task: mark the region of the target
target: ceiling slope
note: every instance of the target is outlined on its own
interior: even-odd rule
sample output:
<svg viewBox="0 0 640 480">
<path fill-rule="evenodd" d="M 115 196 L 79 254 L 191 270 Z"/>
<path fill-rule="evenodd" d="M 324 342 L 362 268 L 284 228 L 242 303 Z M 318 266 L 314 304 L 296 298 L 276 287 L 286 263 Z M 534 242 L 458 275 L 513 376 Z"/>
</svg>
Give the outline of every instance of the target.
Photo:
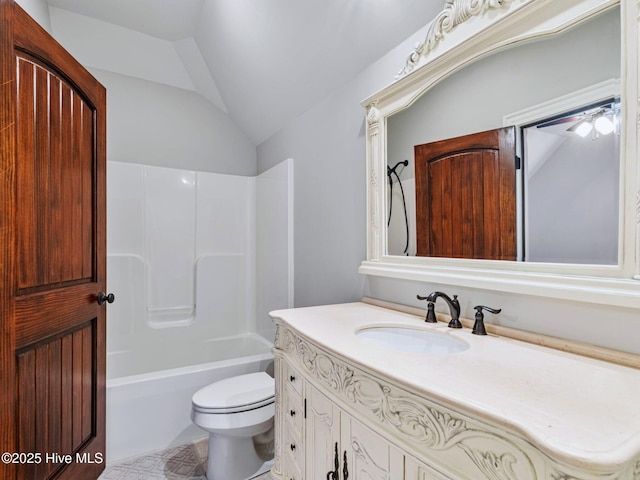
<svg viewBox="0 0 640 480">
<path fill-rule="evenodd" d="M 46 0 L 50 6 L 87 16 L 171 42 L 191 79 L 192 88 L 228 114 L 254 144 L 258 145 L 407 38 L 430 21 L 442 9 L 443 1 L 431 0 L 333 0 L 311 1 L 289 0 L 134 0 Z M 395 72 L 390 72 L 390 82 Z"/>
</svg>

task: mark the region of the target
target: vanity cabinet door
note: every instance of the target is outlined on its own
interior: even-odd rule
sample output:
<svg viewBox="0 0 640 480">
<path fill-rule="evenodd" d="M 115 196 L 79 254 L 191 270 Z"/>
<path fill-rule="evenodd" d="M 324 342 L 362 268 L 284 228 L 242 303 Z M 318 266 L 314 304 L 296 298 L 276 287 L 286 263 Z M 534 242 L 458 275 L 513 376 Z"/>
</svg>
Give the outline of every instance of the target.
<svg viewBox="0 0 640 480">
<path fill-rule="evenodd" d="M 398 480 L 404 478 L 404 459 L 402 451 L 340 409 L 328 398 L 313 387 L 306 384 L 307 415 L 305 429 L 305 444 L 306 480 L 323 480 L 327 478 L 328 473 L 336 471 L 336 457 L 338 462 L 338 478 L 344 479 L 345 461 L 349 479 L 386 480 Z"/>
<path fill-rule="evenodd" d="M 404 479 L 404 456 L 401 450 L 367 427 L 344 412 L 341 412 L 341 433 L 340 478 L 343 478 L 345 456 L 349 479 L 391 480 Z"/>
<path fill-rule="evenodd" d="M 454 480 L 449 477 L 435 470 L 428 465 L 410 456 L 405 456 L 405 473 L 404 480 Z"/>
<path fill-rule="evenodd" d="M 305 394 L 307 404 L 306 409 L 307 413 L 305 425 L 305 455 L 306 479 L 326 479 L 328 472 L 335 470 L 335 458 L 336 446 L 340 453 L 340 411 L 333 402 L 311 385 L 306 383 Z"/>
</svg>

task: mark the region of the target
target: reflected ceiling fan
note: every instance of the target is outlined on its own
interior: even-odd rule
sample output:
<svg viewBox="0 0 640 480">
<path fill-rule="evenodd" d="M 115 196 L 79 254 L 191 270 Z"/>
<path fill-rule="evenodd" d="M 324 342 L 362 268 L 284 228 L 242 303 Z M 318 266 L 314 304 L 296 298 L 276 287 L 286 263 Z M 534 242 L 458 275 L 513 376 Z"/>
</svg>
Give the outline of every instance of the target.
<svg viewBox="0 0 640 480">
<path fill-rule="evenodd" d="M 558 117 L 553 118 L 536 125 L 537 128 L 543 128 L 566 123 L 574 123 L 566 131 L 574 133 L 582 137 L 586 137 L 591 133 L 605 135 L 612 133 L 616 128 L 617 123 L 616 119 L 620 112 L 620 104 L 619 100 L 615 99 L 596 105 L 583 108 L 577 111 L 573 111 Z"/>
</svg>

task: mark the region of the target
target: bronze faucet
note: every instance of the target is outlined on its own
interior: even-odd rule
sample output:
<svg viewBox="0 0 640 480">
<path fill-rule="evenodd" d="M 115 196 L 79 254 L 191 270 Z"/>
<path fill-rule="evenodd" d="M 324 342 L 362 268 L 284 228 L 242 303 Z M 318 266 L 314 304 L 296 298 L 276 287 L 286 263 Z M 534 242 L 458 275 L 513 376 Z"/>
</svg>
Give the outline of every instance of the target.
<svg viewBox="0 0 640 480">
<path fill-rule="evenodd" d="M 431 322 L 435 321 L 434 305 L 438 297 L 442 297 L 449 306 L 451 319 L 448 325 L 451 328 L 462 328 L 462 325 L 459 320 L 460 310 L 460 305 L 457 299 L 457 295 L 453 295 L 453 300 L 445 293 L 438 291 L 434 291 L 426 297 L 418 296 L 416 297 L 420 300 L 428 300 L 428 311 L 426 321 Z"/>
</svg>

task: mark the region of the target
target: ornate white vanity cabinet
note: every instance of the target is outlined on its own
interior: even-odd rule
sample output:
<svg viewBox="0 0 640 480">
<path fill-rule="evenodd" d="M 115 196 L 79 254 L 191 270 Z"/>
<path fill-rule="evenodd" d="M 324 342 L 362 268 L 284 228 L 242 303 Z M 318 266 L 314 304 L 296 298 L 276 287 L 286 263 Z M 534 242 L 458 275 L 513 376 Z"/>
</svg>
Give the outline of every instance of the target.
<svg viewBox="0 0 640 480">
<path fill-rule="evenodd" d="M 468 329 L 454 331 L 443 324 L 425 324 L 420 317 L 362 303 L 355 303 L 278 311 L 271 313 L 276 323 L 276 456 L 272 475 L 275 480 L 357 480 L 447 479 L 530 480 L 541 479 L 564 480 L 640 480 L 640 382 L 640 371 L 503 338 L 473 336 Z M 355 333 L 370 327 L 396 327 L 425 330 L 466 343 L 467 349 L 457 353 L 409 353 L 363 343 Z"/>
</svg>

